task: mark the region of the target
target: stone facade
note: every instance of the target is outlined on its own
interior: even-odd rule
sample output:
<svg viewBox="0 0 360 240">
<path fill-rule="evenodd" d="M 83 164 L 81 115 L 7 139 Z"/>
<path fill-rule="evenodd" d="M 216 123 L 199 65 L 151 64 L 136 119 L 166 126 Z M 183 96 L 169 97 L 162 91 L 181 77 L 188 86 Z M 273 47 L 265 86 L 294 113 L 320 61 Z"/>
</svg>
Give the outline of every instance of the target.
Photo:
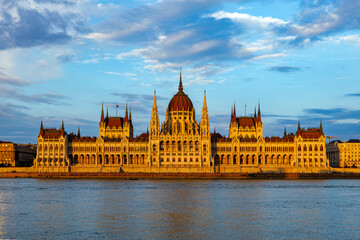
<svg viewBox="0 0 360 240">
<path fill-rule="evenodd" d="M 36 146 L 31 144 L 17 144 L 10 142 L 8 142 L 0 141 L 0 167 L 15 167 L 32 166 L 34 158 L 35 158 L 36 154 Z"/>
<path fill-rule="evenodd" d="M 326 149 L 327 156 L 331 167 L 352 168 L 360 168 L 360 140 L 354 139 L 352 139 L 346 142 L 336 141 L 335 141 L 331 143 L 327 144 Z"/>
<path fill-rule="evenodd" d="M 50 171 L 105 172 L 241 172 L 247 169 L 248 172 L 260 172 L 265 168 L 274 169 L 327 169 L 329 165 L 326 155 L 325 140 L 321 123 L 319 128 L 301 129 L 300 122 L 296 133 L 286 133 L 281 137 L 263 137 L 263 127 L 261 116 L 260 105 L 255 111 L 253 116 L 236 117 L 235 105 L 231 112 L 229 130 L 229 137 L 225 137 L 215 132 L 211 133 L 205 92 L 200 122 L 196 122 L 195 110 L 191 101 L 183 90 L 181 74 L 178 91 L 170 101 L 166 111 L 165 121 L 160 122 L 158 112 L 155 92 L 153 103 L 150 125 L 150 131 L 134 138 L 131 114 L 126 107 L 125 117 L 109 117 L 108 113 L 104 116 L 104 109 L 102 108 L 99 126 L 99 137 L 82 137 L 79 130 L 78 135 L 66 133 L 63 123 L 61 129 L 44 129 L 42 122 L 38 139 L 38 151 L 34 164 L 37 170 L 43 172 Z"/>
</svg>

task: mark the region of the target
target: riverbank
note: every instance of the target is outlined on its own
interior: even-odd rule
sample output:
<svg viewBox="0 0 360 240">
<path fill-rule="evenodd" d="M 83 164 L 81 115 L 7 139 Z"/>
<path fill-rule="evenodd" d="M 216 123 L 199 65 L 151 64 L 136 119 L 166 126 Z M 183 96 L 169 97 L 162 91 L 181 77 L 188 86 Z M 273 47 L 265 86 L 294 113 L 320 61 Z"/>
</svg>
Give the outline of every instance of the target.
<svg viewBox="0 0 360 240">
<path fill-rule="evenodd" d="M 338 172 L 314 173 L 241 173 L 243 174 L 235 173 L 228 173 L 224 174 L 212 173 L 194 173 L 190 174 L 184 173 L 30 173 L 32 172 L 27 173 L 21 172 L 22 173 L 10 172 L 0 172 L 0 178 L 43 178 L 66 179 L 122 179 L 126 180 L 149 179 L 360 179 L 360 173 Z"/>
</svg>

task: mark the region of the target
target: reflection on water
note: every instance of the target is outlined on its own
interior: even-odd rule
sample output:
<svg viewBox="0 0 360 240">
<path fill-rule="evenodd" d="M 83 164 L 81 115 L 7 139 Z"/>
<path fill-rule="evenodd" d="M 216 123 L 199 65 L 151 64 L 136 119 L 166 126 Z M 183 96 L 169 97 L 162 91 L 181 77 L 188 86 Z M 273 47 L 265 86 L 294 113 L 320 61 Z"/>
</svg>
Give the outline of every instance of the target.
<svg viewBox="0 0 360 240">
<path fill-rule="evenodd" d="M 5 222 L 5 218 L 4 214 L 1 213 L 4 213 L 6 209 L 5 210 L 4 198 L 3 196 L 4 194 L 0 192 L 0 239 L 1 237 L 1 236 L 5 236 L 6 233 L 4 228 Z"/>
<path fill-rule="evenodd" d="M 360 231 L 360 180 L 305 180 L 301 181 L 271 180 L 266 181 L 256 180 L 242 181 L 230 180 L 140 180 L 136 181 L 116 180 L 53 180 L 31 179 L 1 179 L 0 194 L 0 238 L 33 239 L 64 238 L 73 239 L 100 238 L 109 239 L 113 238 L 132 239 L 171 239 L 175 238 L 188 239 L 234 239 L 239 238 L 262 239 L 352 239 L 357 238 Z"/>
</svg>

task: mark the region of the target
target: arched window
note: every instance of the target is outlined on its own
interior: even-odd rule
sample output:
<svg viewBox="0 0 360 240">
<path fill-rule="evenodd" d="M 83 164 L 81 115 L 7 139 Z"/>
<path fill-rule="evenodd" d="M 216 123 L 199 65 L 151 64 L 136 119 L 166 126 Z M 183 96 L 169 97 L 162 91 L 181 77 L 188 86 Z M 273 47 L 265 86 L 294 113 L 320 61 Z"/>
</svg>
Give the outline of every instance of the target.
<svg viewBox="0 0 360 240">
<path fill-rule="evenodd" d="M 312 145 L 309 146 L 309 151 L 312 151 Z"/>
<path fill-rule="evenodd" d="M 301 145 L 298 146 L 298 151 L 301 151 Z"/>
<path fill-rule="evenodd" d="M 203 147 L 203 151 L 206 152 L 207 148 L 206 144 L 204 144 Z"/>
<path fill-rule="evenodd" d="M 320 146 L 320 151 L 323 151 L 323 145 Z"/>
<path fill-rule="evenodd" d="M 156 144 L 153 144 L 153 151 L 156 151 Z"/>
<path fill-rule="evenodd" d="M 307 152 L 307 146 L 305 144 L 303 148 L 305 152 L 306 150 Z"/>
<path fill-rule="evenodd" d="M 318 151 L 318 147 L 319 146 L 315 145 L 315 151 Z"/>
<path fill-rule="evenodd" d="M 199 142 L 197 140 L 195 143 L 195 151 L 199 151 Z"/>
</svg>

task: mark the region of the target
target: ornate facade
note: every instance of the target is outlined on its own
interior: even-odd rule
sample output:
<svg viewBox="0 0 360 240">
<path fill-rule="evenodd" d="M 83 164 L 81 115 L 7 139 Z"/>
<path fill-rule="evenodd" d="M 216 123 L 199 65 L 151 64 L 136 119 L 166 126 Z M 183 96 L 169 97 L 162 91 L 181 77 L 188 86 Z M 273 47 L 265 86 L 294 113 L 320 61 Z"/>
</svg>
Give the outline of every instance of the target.
<svg viewBox="0 0 360 240">
<path fill-rule="evenodd" d="M 205 92 L 204 95 L 201 119 L 197 122 L 193 105 L 189 97 L 183 91 L 181 73 L 178 90 L 170 101 L 166 111 L 165 121 L 160 122 L 159 118 L 155 92 L 153 103 L 150 125 L 150 131 L 133 138 L 133 127 L 131 113 L 126 106 L 125 117 L 109 117 L 108 112 L 105 117 L 103 106 L 99 124 L 99 137 L 84 137 L 79 134 L 66 134 L 63 123 L 61 129 L 44 129 L 42 122 L 37 142 L 38 150 L 34 164 L 39 171 L 75 171 L 96 172 L 100 171 L 123 172 L 239 172 L 251 169 L 251 171 L 265 169 L 289 169 L 294 168 L 315 169 L 327 168 L 329 164 L 326 157 L 325 140 L 321 123 L 319 128 L 302 129 L 299 122 L 297 133 L 286 134 L 286 129 L 282 137 L 263 137 L 263 127 L 261 116 L 260 105 L 255 111 L 253 116 L 245 116 L 237 117 L 235 107 L 231 111 L 229 130 L 229 137 L 225 137 L 215 132 L 211 133 Z"/>
<path fill-rule="evenodd" d="M 351 140 L 345 142 L 339 141 L 335 141 L 330 143 L 326 145 L 327 156 L 329 160 L 330 164 L 331 167 L 350 168 L 360 168 L 360 140 L 356 139 L 349 139 Z"/>
</svg>

